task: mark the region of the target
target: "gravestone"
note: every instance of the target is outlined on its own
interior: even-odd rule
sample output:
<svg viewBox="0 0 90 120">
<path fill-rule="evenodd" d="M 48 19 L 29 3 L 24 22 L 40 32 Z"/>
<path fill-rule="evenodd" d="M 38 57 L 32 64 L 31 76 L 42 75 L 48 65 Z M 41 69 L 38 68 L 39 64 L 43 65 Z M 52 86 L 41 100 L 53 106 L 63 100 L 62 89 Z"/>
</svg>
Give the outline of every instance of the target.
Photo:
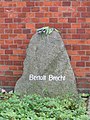
<svg viewBox="0 0 90 120">
<path fill-rule="evenodd" d="M 77 94 L 76 83 L 74 74 L 72 68 L 70 64 L 70 61 L 67 53 L 63 42 L 61 37 L 59 33 L 55 31 L 54 30 L 51 34 L 47 35 L 43 35 L 43 36 L 37 33 L 32 37 L 29 44 L 27 49 L 26 56 L 24 63 L 23 73 L 21 77 L 17 82 L 15 88 L 15 92 L 22 94 L 38 94 L 44 96 L 54 97 L 60 95 L 64 95 L 68 93 Z"/>
</svg>

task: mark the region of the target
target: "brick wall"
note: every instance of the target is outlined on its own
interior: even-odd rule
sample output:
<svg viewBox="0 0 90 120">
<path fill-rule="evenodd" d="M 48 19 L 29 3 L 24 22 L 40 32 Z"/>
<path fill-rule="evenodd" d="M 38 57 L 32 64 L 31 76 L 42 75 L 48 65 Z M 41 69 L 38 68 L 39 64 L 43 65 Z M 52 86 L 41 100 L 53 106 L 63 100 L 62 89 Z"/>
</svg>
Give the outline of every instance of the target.
<svg viewBox="0 0 90 120">
<path fill-rule="evenodd" d="M 61 34 L 66 47 L 71 60 L 72 67 L 73 67 L 76 78 L 78 90 L 90 91 L 90 1 L 88 0 L 21 0 L 0 0 L 0 86 L 4 86 L 13 87 L 18 79 L 22 74 L 23 66 L 23 62 L 25 58 L 26 49 L 31 37 L 35 32 L 36 29 L 41 27 L 46 26 L 54 27 L 61 31 Z"/>
</svg>

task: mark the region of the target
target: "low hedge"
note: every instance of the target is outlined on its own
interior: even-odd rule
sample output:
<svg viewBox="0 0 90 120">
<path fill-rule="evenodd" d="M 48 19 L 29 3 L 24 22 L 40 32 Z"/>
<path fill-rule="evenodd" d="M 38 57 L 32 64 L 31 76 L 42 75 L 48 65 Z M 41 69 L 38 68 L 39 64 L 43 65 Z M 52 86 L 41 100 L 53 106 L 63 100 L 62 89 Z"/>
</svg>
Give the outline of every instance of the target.
<svg viewBox="0 0 90 120">
<path fill-rule="evenodd" d="M 50 98 L 48 97 L 42 97 L 38 95 L 25 95 L 22 97 L 18 96 L 20 95 L 12 94 L 8 94 L 2 95 L 1 93 L 0 107 L 0 120 L 90 120 L 90 119 L 87 114 L 85 102 L 80 98 L 82 97 L 77 97 L 68 95 L 65 97 Z"/>
</svg>

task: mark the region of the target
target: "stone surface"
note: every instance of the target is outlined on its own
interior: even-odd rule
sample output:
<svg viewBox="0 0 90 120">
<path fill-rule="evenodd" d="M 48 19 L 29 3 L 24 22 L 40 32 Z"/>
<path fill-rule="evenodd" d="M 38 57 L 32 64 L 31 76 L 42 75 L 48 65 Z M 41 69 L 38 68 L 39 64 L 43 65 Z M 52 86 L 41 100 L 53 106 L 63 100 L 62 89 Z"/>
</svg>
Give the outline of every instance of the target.
<svg viewBox="0 0 90 120">
<path fill-rule="evenodd" d="M 21 77 L 17 82 L 15 88 L 15 92 L 19 92 L 21 94 L 26 94 L 24 93 L 31 94 L 39 94 L 43 96 L 47 96 L 54 97 L 60 95 L 64 95 L 68 93 L 70 93 L 77 94 L 76 83 L 74 74 L 72 68 L 70 64 L 70 61 L 60 34 L 57 32 L 53 31 L 51 34 L 46 36 L 47 35 L 42 36 L 36 33 L 32 38 L 27 49 L 27 52 L 26 57 L 24 62 L 24 66 L 23 73 Z M 46 76 L 46 80 L 38 80 L 39 78 L 36 80 L 28 80 L 31 78 L 29 78 L 31 74 L 35 76 Z M 57 79 L 52 80 L 51 78 L 49 79 L 50 76 L 48 75 L 52 75 L 57 77 Z M 65 75 L 65 79 L 64 77 Z"/>
</svg>

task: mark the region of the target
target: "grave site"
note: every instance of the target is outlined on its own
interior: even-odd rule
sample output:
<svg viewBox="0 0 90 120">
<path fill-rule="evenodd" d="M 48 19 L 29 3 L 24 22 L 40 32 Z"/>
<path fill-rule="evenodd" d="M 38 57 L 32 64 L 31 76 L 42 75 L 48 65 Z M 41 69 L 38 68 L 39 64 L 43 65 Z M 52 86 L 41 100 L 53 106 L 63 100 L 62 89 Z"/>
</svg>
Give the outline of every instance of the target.
<svg viewBox="0 0 90 120">
<path fill-rule="evenodd" d="M 89 54 L 90 50 L 90 32 L 89 28 L 90 18 L 89 10 L 90 2 L 86 0 L 84 1 L 72 1 L 68 0 L 44 1 L 35 0 L 35 1 L 26 0 L 20 1 L 6 0 L 4 1 L 0 1 L 0 49 L 0 110 L 0 120 L 90 120 L 90 78 L 89 74 L 90 70 L 89 64 L 90 60 Z"/>
</svg>

